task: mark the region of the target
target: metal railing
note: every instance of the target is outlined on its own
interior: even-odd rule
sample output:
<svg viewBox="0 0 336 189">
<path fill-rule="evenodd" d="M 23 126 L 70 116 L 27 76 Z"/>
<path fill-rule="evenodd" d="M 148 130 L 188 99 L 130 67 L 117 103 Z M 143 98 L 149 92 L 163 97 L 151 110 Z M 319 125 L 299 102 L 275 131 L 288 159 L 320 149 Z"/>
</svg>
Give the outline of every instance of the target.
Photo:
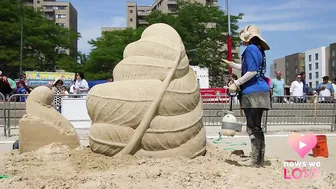
<svg viewBox="0 0 336 189">
<path fill-rule="evenodd" d="M 335 131 L 336 113 L 336 104 L 332 97 L 322 97 L 306 96 L 298 97 L 286 96 L 282 98 L 272 98 L 272 109 L 264 112 L 262 124 L 265 130 L 267 130 L 267 126 L 272 125 L 331 125 L 331 131 Z M 222 118 L 227 110 L 229 110 L 229 98 L 227 95 L 215 96 L 216 95 L 203 98 L 204 109 L 203 120 L 206 126 L 221 126 Z M 246 120 L 240 107 L 238 100 L 234 100 L 232 111 L 238 121 L 246 125 Z"/>
<path fill-rule="evenodd" d="M 6 100 L 5 96 L 1 93 L 0 94 L 0 125 L 3 125 L 4 129 L 3 131 L 4 131 L 3 135 L 6 137 L 7 137 L 7 133 L 6 122 L 7 118 L 6 120 Z"/>
<path fill-rule="evenodd" d="M 272 109 L 264 112 L 262 122 L 264 131 L 267 132 L 267 126 L 276 125 L 331 125 L 331 131 L 335 131 L 336 115 L 336 104 L 332 98 L 324 97 L 324 99 L 319 97 L 315 98 L 313 96 L 295 97 L 285 96 L 283 99 L 273 98 Z M 5 96 L 0 93 L 1 107 L 0 112 L 3 117 L 1 118 L 4 128 L 4 136 L 11 136 L 11 128 L 17 128 L 19 121 L 26 112 L 26 99 L 29 98 L 28 94 L 15 94 L 11 96 L 5 102 Z M 223 117 L 230 107 L 230 97 L 226 95 L 216 95 L 212 96 L 202 96 L 203 104 L 203 122 L 205 126 L 221 126 Z M 242 110 L 241 109 L 238 101 L 234 96 L 233 100 L 232 111 L 236 117 L 238 122 L 239 122 L 246 126 L 246 120 Z M 86 95 L 58 95 L 61 96 L 70 98 L 77 97 L 83 97 Z"/>
<path fill-rule="evenodd" d="M 5 101 L 4 102 L 4 132 L 5 132 L 4 136 L 11 136 L 11 128 L 17 128 L 19 124 L 19 120 L 26 114 L 26 101 L 29 96 L 29 94 L 13 94 Z M 86 97 L 86 95 L 70 94 L 68 95 L 57 95 L 55 96 L 60 96 L 68 98 L 75 98 L 73 99 Z"/>
</svg>

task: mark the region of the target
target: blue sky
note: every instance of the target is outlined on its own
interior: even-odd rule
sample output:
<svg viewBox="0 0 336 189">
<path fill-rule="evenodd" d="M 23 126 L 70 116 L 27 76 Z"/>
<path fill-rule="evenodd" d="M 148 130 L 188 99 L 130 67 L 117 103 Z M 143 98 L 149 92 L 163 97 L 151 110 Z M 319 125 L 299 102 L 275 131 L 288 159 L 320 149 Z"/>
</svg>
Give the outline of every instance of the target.
<svg viewBox="0 0 336 189">
<path fill-rule="evenodd" d="M 264 39 L 269 43 L 271 50 L 267 52 L 267 59 L 268 65 L 275 59 L 291 54 L 304 51 L 322 46 L 327 46 L 331 43 L 336 42 L 336 30 L 335 19 L 336 1 L 334 0 L 248 0 L 230 0 L 230 14 L 245 13 L 244 17 L 238 25 L 242 28 L 249 24 L 255 24 L 260 27 Z M 89 53 L 91 48 L 87 41 L 100 36 L 101 32 L 101 27 L 121 27 L 126 25 L 126 0 L 101 0 L 97 1 L 87 0 L 69 0 L 78 11 L 78 27 L 82 37 L 79 41 L 79 50 L 85 53 Z M 137 0 L 138 5 L 151 5 L 155 0 Z M 219 0 L 219 5 L 224 8 L 225 0 Z"/>
</svg>

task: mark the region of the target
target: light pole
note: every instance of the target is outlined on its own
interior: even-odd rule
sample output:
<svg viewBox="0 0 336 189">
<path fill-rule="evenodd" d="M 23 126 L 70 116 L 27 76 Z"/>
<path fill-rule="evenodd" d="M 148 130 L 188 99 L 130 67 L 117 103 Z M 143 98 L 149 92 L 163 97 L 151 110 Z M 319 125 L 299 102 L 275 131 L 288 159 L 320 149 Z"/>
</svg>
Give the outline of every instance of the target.
<svg viewBox="0 0 336 189">
<path fill-rule="evenodd" d="M 22 4 L 22 0 L 18 0 L 20 6 L 21 12 L 21 30 L 20 34 L 21 32 L 20 43 L 20 75 L 22 75 L 23 74 L 22 69 L 23 53 L 23 30 L 24 14 Z"/>
<path fill-rule="evenodd" d="M 228 32 L 227 45 L 228 53 L 227 57 L 228 61 L 232 61 L 232 48 L 231 33 L 231 24 L 230 20 L 229 7 L 229 0 L 226 0 L 226 10 L 228 18 Z M 233 67 L 229 66 L 229 73 L 231 77 L 232 74 L 232 68 Z"/>
</svg>

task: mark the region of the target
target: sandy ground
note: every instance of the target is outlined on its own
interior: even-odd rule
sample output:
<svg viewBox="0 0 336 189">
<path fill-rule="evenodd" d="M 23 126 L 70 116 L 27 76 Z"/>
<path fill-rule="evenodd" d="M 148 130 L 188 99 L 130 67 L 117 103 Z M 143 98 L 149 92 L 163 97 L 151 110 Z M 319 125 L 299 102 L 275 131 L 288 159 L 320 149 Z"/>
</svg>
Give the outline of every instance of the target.
<svg viewBox="0 0 336 189">
<path fill-rule="evenodd" d="M 330 154 L 329 158 L 314 158 L 308 155 L 303 160 L 288 146 L 286 137 L 267 137 L 267 166 L 263 168 L 253 168 L 242 166 L 238 163 L 249 158 L 231 155 L 231 150 L 244 150 L 245 154 L 249 154 L 250 148 L 249 138 L 225 138 L 216 144 L 209 140 L 206 155 L 192 160 L 180 157 L 161 159 L 155 159 L 129 156 L 117 157 L 108 157 L 92 153 L 88 147 L 82 147 L 71 150 L 64 146 L 53 144 L 40 149 L 34 152 L 20 154 L 15 150 L 10 152 L 11 144 L 0 144 L 0 151 L 8 153 L 0 156 L 0 174 L 6 174 L 10 178 L 0 179 L 0 188 L 8 188 L 18 189 L 27 188 L 31 189 L 40 188 L 48 189 L 55 188 L 81 189 L 112 188 L 135 188 L 192 189 L 203 188 L 208 189 L 225 188 L 229 189 L 248 188 L 263 189 L 276 188 L 317 188 L 332 189 L 336 188 L 335 176 L 336 172 L 336 147 L 330 144 L 336 143 L 336 137 L 329 137 L 328 141 Z M 284 180 L 283 175 L 283 162 L 288 159 L 302 161 L 321 161 L 321 175 L 318 179 Z"/>
</svg>

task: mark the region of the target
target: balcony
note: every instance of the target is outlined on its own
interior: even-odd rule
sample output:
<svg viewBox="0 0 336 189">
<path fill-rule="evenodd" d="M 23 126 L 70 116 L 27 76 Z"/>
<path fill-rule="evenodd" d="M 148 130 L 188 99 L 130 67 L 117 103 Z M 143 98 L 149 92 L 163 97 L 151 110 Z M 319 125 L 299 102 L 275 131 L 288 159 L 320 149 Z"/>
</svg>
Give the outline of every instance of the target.
<svg viewBox="0 0 336 189">
<path fill-rule="evenodd" d="M 149 23 L 145 20 L 143 19 L 138 19 L 138 24 L 141 25 L 145 25 Z"/>
<path fill-rule="evenodd" d="M 54 12 L 54 7 L 52 6 L 44 6 L 43 9 L 44 12 Z"/>
<path fill-rule="evenodd" d="M 137 16 L 147 16 L 152 12 L 150 10 L 146 11 L 138 10 L 137 14 L 139 15 Z"/>
<path fill-rule="evenodd" d="M 171 5 L 177 5 L 177 0 L 168 0 L 168 3 L 166 4 Z"/>
</svg>

